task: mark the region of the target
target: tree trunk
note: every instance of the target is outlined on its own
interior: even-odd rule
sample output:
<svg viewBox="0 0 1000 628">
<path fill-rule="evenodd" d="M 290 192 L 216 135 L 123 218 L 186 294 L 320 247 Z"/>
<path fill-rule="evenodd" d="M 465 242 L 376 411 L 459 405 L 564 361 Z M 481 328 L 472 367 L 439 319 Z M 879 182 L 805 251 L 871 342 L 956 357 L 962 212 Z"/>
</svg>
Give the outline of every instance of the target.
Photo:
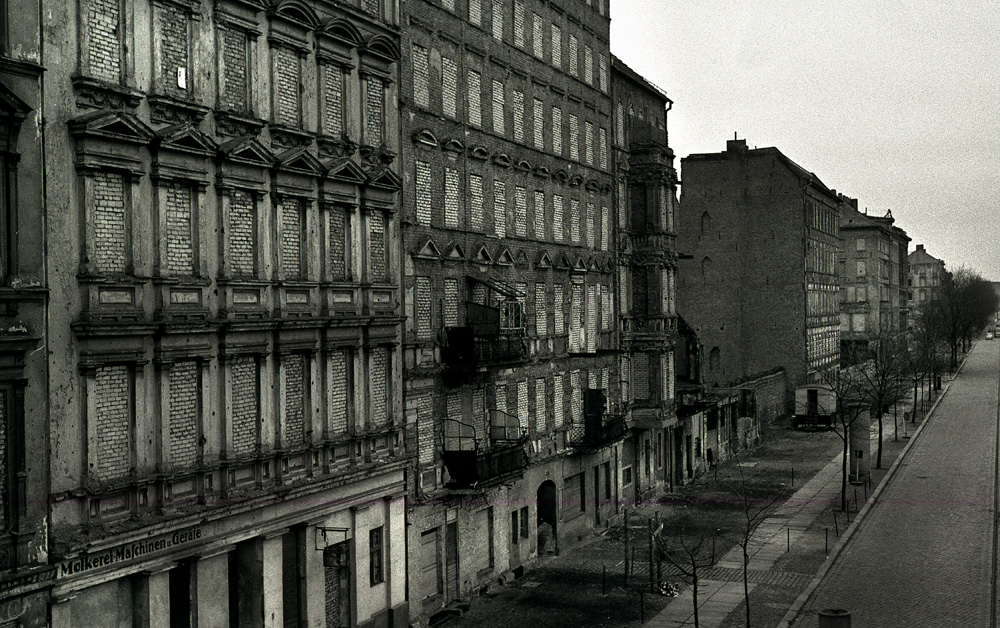
<svg viewBox="0 0 1000 628">
<path fill-rule="evenodd" d="M 751 617 L 750 602 L 748 582 L 748 571 L 749 557 L 747 549 L 749 542 L 749 534 L 745 539 L 742 547 L 743 551 L 743 577 L 744 593 L 746 608 L 746 628 L 750 628 L 751 624 Z"/>
<path fill-rule="evenodd" d="M 915 423 L 915 417 L 917 409 L 918 382 L 916 378 L 914 381 L 913 406 L 911 412 L 911 423 Z"/>
<path fill-rule="evenodd" d="M 692 576 L 693 610 L 694 624 L 695 628 L 699 628 L 698 589 L 698 581 L 697 560 L 692 558 Z"/>
<path fill-rule="evenodd" d="M 847 508 L 847 491 L 848 458 L 849 436 L 848 431 L 845 427 L 844 434 L 844 439 L 842 463 L 841 501 L 841 508 L 842 512 L 846 512 Z"/>
<path fill-rule="evenodd" d="M 880 406 L 878 409 L 879 414 L 878 421 L 878 439 L 876 467 L 878 469 L 882 469 L 883 443 L 883 415 L 882 410 L 884 409 Z"/>
</svg>

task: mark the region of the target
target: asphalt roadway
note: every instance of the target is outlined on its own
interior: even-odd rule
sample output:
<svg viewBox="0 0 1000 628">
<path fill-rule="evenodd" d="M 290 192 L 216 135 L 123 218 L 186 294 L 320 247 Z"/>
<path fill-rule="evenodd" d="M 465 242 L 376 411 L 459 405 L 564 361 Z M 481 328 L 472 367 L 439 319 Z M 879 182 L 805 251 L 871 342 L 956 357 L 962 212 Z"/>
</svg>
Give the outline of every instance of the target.
<svg viewBox="0 0 1000 628">
<path fill-rule="evenodd" d="M 1000 340 L 978 341 L 962 369 L 904 459 L 793 623 L 793 628 L 815 628 L 818 624 L 817 610 L 840 609 L 850 610 L 852 628 L 905 627 L 995 628 L 994 545 L 996 506 L 996 458 L 998 438 L 998 379 L 1000 375 Z"/>
</svg>

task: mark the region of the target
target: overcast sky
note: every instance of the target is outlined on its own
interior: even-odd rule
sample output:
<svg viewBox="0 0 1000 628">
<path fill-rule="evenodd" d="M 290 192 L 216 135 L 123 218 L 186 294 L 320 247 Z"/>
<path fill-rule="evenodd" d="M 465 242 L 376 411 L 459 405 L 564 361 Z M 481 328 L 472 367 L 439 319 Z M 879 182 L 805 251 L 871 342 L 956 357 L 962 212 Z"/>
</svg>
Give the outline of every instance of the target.
<svg viewBox="0 0 1000 628">
<path fill-rule="evenodd" d="M 689 154 L 722 151 L 735 132 L 752 147 L 773 146 L 820 178 L 828 186 L 859 200 L 859 207 L 879 216 L 891 209 L 897 224 L 911 235 L 911 250 L 920 243 L 953 270 L 964 265 L 1000 282 L 1000 0 L 612 0 L 611 51 L 644 77 L 665 90 L 675 103 L 668 117 L 670 144 L 679 160 Z"/>
</svg>

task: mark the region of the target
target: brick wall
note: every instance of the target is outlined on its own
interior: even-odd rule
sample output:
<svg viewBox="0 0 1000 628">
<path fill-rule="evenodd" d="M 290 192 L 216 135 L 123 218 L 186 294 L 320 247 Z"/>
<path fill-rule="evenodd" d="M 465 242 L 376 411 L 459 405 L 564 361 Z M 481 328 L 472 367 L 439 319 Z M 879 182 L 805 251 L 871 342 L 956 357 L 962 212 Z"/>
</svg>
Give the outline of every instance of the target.
<svg viewBox="0 0 1000 628">
<path fill-rule="evenodd" d="M 113 172 L 97 172 L 92 175 L 94 245 L 95 249 L 92 258 L 96 270 L 103 273 L 124 273 L 128 263 L 128 237 L 126 223 L 125 190 L 125 181 L 123 175 Z"/>
<path fill-rule="evenodd" d="M 173 5 L 167 4 L 157 4 L 157 14 L 160 32 L 160 65 L 159 69 L 162 89 L 167 93 L 179 96 L 186 96 L 190 93 L 191 81 L 193 77 L 188 76 L 189 64 L 189 47 L 188 16 L 187 12 Z M 179 69 L 183 69 L 184 77 L 183 88 L 179 76 Z"/>
<path fill-rule="evenodd" d="M 281 47 L 274 47 L 273 51 L 276 67 L 274 79 L 275 87 L 274 120 L 280 124 L 295 126 L 299 125 L 300 108 L 299 104 L 300 92 L 300 73 L 299 58 L 297 52 L 289 48 Z"/>
<path fill-rule="evenodd" d="M 258 364 L 254 356 L 241 356 L 232 359 L 230 365 L 231 385 L 230 396 L 232 407 L 232 448 L 237 456 L 253 453 L 257 442 L 257 428 L 259 417 L 259 394 Z"/>
<path fill-rule="evenodd" d="M 374 76 L 369 76 L 367 82 L 365 113 L 366 111 L 365 141 L 368 145 L 377 146 L 383 144 L 384 110 L 384 87 L 381 79 Z"/>
<path fill-rule="evenodd" d="M 121 27 L 120 0 L 90 0 L 87 16 L 87 29 L 89 36 L 88 42 L 89 46 L 88 63 L 90 74 L 96 78 L 113 83 L 118 83 L 121 78 L 121 47 L 119 32 Z"/>
<path fill-rule="evenodd" d="M 323 125 L 324 131 L 328 136 L 339 137 L 344 133 L 344 74 L 340 67 L 333 65 L 329 65 L 325 68 L 323 86 L 324 112 Z"/>
<path fill-rule="evenodd" d="M 248 76 L 247 72 L 249 64 L 248 53 L 249 49 L 247 33 L 233 28 L 223 28 L 222 33 L 222 52 L 224 68 L 223 77 L 223 91 L 219 94 L 221 107 L 226 110 L 247 114 L 250 110 L 250 96 Z"/>
<path fill-rule="evenodd" d="M 433 411 L 432 398 L 428 395 L 420 398 L 417 403 L 418 447 L 418 461 L 421 466 L 433 464 L 435 457 L 435 417 Z"/>
<path fill-rule="evenodd" d="M 280 203 L 282 224 L 281 251 L 281 258 L 284 276 L 290 278 L 298 278 L 302 276 L 302 221 L 301 202 L 296 199 L 285 199 Z"/>
<path fill-rule="evenodd" d="M 132 377 L 129 367 L 124 365 L 98 367 L 95 378 L 95 415 L 97 438 L 97 477 L 101 480 L 112 480 L 126 477 L 129 471 L 131 439 L 131 389 Z"/>
<path fill-rule="evenodd" d="M 371 363 L 369 387 L 369 393 L 371 405 L 371 422 L 373 426 L 378 427 L 386 424 L 388 417 L 388 390 L 389 392 L 387 350 L 381 346 L 371 350 Z"/>
<path fill-rule="evenodd" d="M 244 276 L 249 277 L 254 275 L 254 262 L 256 246 L 255 230 L 254 201 L 252 194 L 243 190 L 233 190 L 230 194 L 230 201 L 229 222 L 227 232 L 229 243 L 229 250 L 228 257 L 232 273 L 236 276 Z"/>
<path fill-rule="evenodd" d="M 291 447 L 301 446 L 305 439 L 305 410 L 306 374 L 305 357 L 301 355 L 290 355 L 282 359 L 282 367 L 285 387 L 284 412 L 285 423 L 284 444 Z"/>
<path fill-rule="evenodd" d="M 194 271 L 194 253 L 192 225 L 193 221 L 192 210 L 192 192 L 189 186 L 175 183 L 167 186 L 165 191 L 166 237 L 166 268 L 169 273 L 191 275 Z"/>
<path fill-rule="evenodd" d="M 348 382 L 349 372 L 348 351 L 344 350 L 330 352 L 327 359 L 328 369 L 328 411 L 329 429 L 332 434 L 342 434 L 348 430 Z"/>
<path fill-rule="evenodd" d="M 430 80 L 429 63 L 429 54 L 428 49 L 417 44 L 412 44 L 412 56 L 413 70 L 412 74 L 414 103 L 418 106 L 426 108 L 430 108 L 430 93 L 429 84 Z"/>
<path fill-rule="evenodd" d="M 346 216 L 344 211 L 337 206 L 328 212 L 328 236 L 329 242 L 328 246 L 329 258 L 328 263 L 332 279 L 343 279 L 347 277 L 346 241 Z"/>
<path fill-rule="evenodd" d="M 184 467 L 195 465 L 197 457 L 197 432 L 199 404 L 199 367 L 197 361 L 186 360 L 173 364 L 169 371 L 169 428 L 170 442 L 169 461 L 172 465 Z"/>
<path fill-rule="evenodd" d="M 372 210 L 369 216 L 369 252 L 370 280 L 375 281 L 384 281 L 387 277 L 385 231 L 385 217 L 379 210 Z"/>
</svg>

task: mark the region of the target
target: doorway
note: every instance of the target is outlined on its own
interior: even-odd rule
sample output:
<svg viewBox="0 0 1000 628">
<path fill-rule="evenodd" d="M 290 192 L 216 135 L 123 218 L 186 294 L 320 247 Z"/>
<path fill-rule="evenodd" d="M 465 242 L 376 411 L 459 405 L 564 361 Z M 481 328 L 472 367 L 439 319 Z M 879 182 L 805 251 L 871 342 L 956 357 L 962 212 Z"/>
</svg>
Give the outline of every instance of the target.
<svg viewBox="0 0 1000 628">
<path fill-rule="evenodd" d="M 555 482 L 548 480 L 539 485 L 536 496 L 537 528 L 537 550 L 539 555 L 557 553 L 558 549 L 557 522 L 557 494 Z"/>
</svg>

